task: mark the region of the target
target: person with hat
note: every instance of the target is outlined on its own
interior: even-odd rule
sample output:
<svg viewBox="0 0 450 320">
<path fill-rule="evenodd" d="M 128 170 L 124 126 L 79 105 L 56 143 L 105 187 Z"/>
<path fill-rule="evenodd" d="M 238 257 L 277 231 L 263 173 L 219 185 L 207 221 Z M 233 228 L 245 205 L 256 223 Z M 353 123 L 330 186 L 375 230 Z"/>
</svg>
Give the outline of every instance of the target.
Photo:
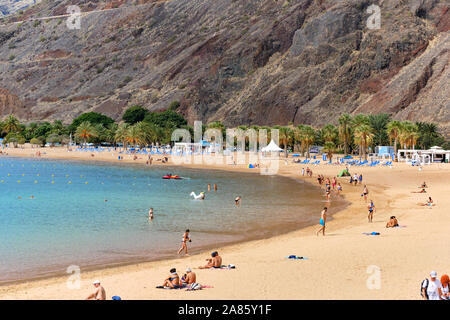
<svg viewBox="0 0 450 320">
<path fill-rule="evenodd" d="M 441 300 L 442 292 L 442 286 L 441 282 L 437 277 L 437 272 L 435 271 L 431 271 L 430 276 L 430 280 L 426 281 L 422 284 L 422 296 L 423 296 L 425 300 Z"/>
<path fill-rule="evenodd" d="M 191 268 L 187 268 L 186 270 L 186 274 L 184 275 L 182 279 L 183 283 L 185 283 L 189 285 L 195 283 L 196 283 L 196 274 L 193 272 L 192 272 Z"/>
<path fill-rule="evenodd" d="M 95 280 L 93 283 L 93 284 L 95 288 L 94 292 L 89 295 L 86 299 L 87 300 L 106 300 L 106 294 L 105 290 L 101 285 L 99 280 Z"/>
</svg>

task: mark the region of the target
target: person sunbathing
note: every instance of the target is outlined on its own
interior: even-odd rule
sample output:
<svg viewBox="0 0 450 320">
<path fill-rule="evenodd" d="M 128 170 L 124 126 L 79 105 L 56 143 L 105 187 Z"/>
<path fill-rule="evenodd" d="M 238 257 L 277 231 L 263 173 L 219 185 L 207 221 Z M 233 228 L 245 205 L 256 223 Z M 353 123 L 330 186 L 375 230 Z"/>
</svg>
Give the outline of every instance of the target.
<svg viewBox="0 0 450 320">
<path fill-rule="evenodd" d="M 426 193 L 425 187 L 424 189 L 423 187 L 421 191 L 413 191 L 410 193 Z"/>
<path fill-rule="evenodd" d="M 182 278 L 182 282 L 189 285 L 195 283 L 196 283 L 196 274 L 189 268 L 186 269 L 186 273 Z"/>
<path fill-rule="evenodd" d="M 398 221 L 395 216 L 391 216 L 389 221 L 386 225 L 386 228 L 394 227 L 398 227 L 399 226 Z"/>
<path fill-rule="evenodd" d="M 219 255 L 217 251 L 216 251 L 211 254 L 212 258 L 211 259 L 207 259 L 205 260 L 209 262 L 204 266 L 200 266 L 199 269 L 219 268 L 220 268 L 222 264 L 222 259 Z"/>
<path fill-rule="evenodd" d="M 431 197 L 429 197 L 428 201 L 425 205 L 424 203 L 423 206 L 427 206 L 432 207 L 430 206 L 435 206 L 435 203 L 434 205 L 433 201 Z"/>
<path fill-rule="evenodd" d="M 176 268 L 172 268 L 170 271 L 170 276 L 164 280 L 162 287 L 168 287 L 176 289 L 181 287 L 181 284 L 180 279 L 176 271 Z"/>
</svg>

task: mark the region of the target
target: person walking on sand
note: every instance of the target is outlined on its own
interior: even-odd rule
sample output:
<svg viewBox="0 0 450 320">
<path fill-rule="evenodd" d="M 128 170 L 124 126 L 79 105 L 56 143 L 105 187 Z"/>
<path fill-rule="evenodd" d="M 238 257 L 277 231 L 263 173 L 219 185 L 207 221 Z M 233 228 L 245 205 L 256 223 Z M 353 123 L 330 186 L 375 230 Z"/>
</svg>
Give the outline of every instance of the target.
<svg viewBox="0 0 450 320">
<path fill-rule="evenodd" d="M 211 190 L 211 186 L 212 185 L 208 184 L 208 188 L 207 189 L 209 193 Z"/>
<path fill-rule="evenodd" d="M 303 177 L 305 174 L 305 170 L 303 167 L 301 171 L 302 175 Z"/>
<path fill-rule="evenodd" d="M 437 272 L 433 270 L 430 274 L 430 280 L 427 279 L 423 281 L 422 286 L 422 296 L 423 296 L 425 300 L 441 300 L 442 292 L 442 286 L 441 281 L 437 279 Z"/>
<path fill-rule="evenodd" d="M 321 227 L 317 232 L 316 235 L 318 236 L 321 231 L 322 231 L 324 237 L 325 235 L 325 231 L 327 215 L 326 216 L 327 208 L 328 207 L 324 207 L 324 208 L 321 213 L 320 223 Z"/>
<path fill-rule="evenodd" d="M 217 184 L 214 184 L 214 190 L 216 193 L 217 189 Z"/>
<path fill-rule="evenodd" d="M 188 251 L 187 244 L 188 241 L 191 242 L 191 239 L 189 237 L 190 230 L 188 229 L 186 229 L 185 233 L 183 235 L 182 241 L 182 245 L 180 249 L 178 250 L 178 254 L 180 254 L 184 249 L 185 251 L 185 255 L 188 255 Z"/>
<path fill-rule="evenodd" d="M 365 202 L 367 202 L 367 197 L 369 192 L 367 187 L 368 186 L 364 185 L 363 193 L 362 195 L 364 198 Z"/>
<path fill-rule="evenodd" d="M 94 292 L 89 295 L 86 299 L 87 300 L 106 300 L 106 294 L 105 290 L 101 285 L 99 280 L 95 280 L 93 283 L 93 284 L 95 288 Z"/>
<path fill-rule="evenodd" d="M 368 206 L 368 221 L 371 222 L 372 222 L 373 218 L 373 214 L 375 210 L 375 206 L 374 205 L 373 200 L 370 200 L 370 204 Z"/>
<path fill-rule="evenodd" d="M 340 183 L 337 183 L 337 192 L 339 196 L 340 192 L 342 192 L 342 187 Z"/>
</svg>

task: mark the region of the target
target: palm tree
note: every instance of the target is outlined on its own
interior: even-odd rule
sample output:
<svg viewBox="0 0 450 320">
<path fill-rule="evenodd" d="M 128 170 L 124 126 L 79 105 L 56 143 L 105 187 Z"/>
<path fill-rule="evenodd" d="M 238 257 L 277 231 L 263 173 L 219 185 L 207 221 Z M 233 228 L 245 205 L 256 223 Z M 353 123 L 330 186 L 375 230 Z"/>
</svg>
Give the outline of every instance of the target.
<svg viewBox="0 0 450 320">
<path fill-rule="evenodd" d="M 312 127 L 305 125 L 298 127 L 300 131 L 299 133 L 299 137 L 302 142 L 303 146 L 306 148 L 307 152 L 307 156 L 309 159 L 310 153 L 310 146 L 311 146 L 315 139 L 316 132 L 315 131 Z"/>
<path fill-rule="evenodd" d="M 126 123 L 121 123 L 118 127 L 116 131 L 115 130 L 114 141 L 115 143 L 120 142 L 121 142 L 126 151 L 127 147 L 127 135 L 129 127 L 130 126 Z"/>
<path fill-rule="evenodd" d="M 397 148 L 400 132 L 402 128 L 402 124 L 401 122 L 396 120 L 393 120 L 387 124 L 387 133 L 391 142 L 394 140 L 394 154 L 397 155 Z"/>
<path fill-rule="evenodd" d="M 372 129 L 369 124 L 362 123 L 355 128 L 355 141 L 361 146 L 360 153 L 364 158 L 364 160 L 367 160 L 367 156 L 366 151 L 367 147 L 372 143 L 373 136 Z"/>
<path fill-rule="evenodd" d="M 334 143 L 330 141 L 326 141 L 324 145 L 323 152 L 327 154 L 327 156 L 328 160 L 332 161 L 333 156 L 333 152 L 334 154 L 336 148 Z"/>
<path fill-rule="evenodd" d="M 279 138 L 284 147 L 285 158 L 286 157 L 287 159 L 288 155 L 287 148 L 289 143 L 292 141 L 293 133 L 292 129 L 291 129 L 288 127 L 280 127 L 282 126 L 276 128 L 279 130 Z"/>
<path fill-rule="evenodd" d="M 372 127 L 374 135 L 374 144 L 377 145 L 381 146 L 386 144 L 388 140 L 387 129 L 387 124 L 388 124 L 390 120 L 390 116 L 389 114 L 381 113 L 382 114 L 370 115 L 369 114 L 369 118 L 370 126 Z"/>
<path fill-rule="evenodd" d="M 344 147 L 344 151 L 345 155 L 348 155 L 348 152 L 349 142 L 351 138 L 352 130 L 352 120 L 351 116 L 347 114 L 344 114 L 339 117 L 339 136 L 342 141 L 343 141 Z"/>
<path fill-rule="evenodd" d="M 435 141 L 440 138 L 440 134 L 439 134 L 437 125 L 433 123 L 421 122 L 416 122 L 416 125 L 418 129 L 419 135 L 419 143 L 418 143 L 421 147 L 423 149 L 428 149 L 432 146 L 436 144 Z"/>
<path fill-rule="evenodd" d="M 335 126 L 331 124 L 327 124 L 327 125 L 323 127 L 321 131 L 322 137 L 325 142 L 334 142 L 334 141 L 338 135 L 338 131 Z"/>
<path fill-rule="evenodd" d="M 15 133 L 19 132 L 21 128 L 19 120 L 12 114 L 10 114 L 3 124 L 3 132 L 6 134 L 11 133 Z"/>
<path fill-rule="evenodd" d="M 404 146 L 404 148 L 411 148 L 411 146 L 414 150 L 416 144 L 419 137 L 418 129 L 416 125 L 408 121 L 404 121 L 402 124 L 399 135 L 400 141 Z"/>
<path fill-rule="evenodd" d="M 96 129 L 90 122 L 86 121 L 85 121 L 78 126 L 76 130 L 75 135 L 80 138 L 83 139 L 85 147 L 86 147 L 87 141 L 88 139 L 93 138 L 98 136 L 98 134 Z"/>
<path fill-rule="evenodd" d="M 369 126 L 370 128 L 370 122 L 368 116 L 367 116 L 363 114 L 357 114 L 352 120 L 352 125 L 354 130 L 356 130 L 356 128 L 364 125 L 365 126 Z M 364 148 L 362 144 L 363 142 L 362 140 L 356 137 L 354 137 L 354 140 L 360 142 L 358 143 L 359 147 L 359 155 L 361 156 L 363 151 L 362 149 Z"/>
</svg>

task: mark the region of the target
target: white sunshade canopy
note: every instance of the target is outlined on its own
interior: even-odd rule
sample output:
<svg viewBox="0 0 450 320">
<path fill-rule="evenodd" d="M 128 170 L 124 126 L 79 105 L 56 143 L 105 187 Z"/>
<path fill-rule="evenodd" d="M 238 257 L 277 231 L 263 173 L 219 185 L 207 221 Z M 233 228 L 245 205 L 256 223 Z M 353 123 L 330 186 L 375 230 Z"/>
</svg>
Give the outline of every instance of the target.
<svg viewBox="0 0 450 320">
<path fill-rule="evenodd" d="M 263 152 L 278 152 L 283 150 L 277 146 L 273 140 L 271 140 L 271 142 L 265 147 L 260 150 Z"/>
</svg>

